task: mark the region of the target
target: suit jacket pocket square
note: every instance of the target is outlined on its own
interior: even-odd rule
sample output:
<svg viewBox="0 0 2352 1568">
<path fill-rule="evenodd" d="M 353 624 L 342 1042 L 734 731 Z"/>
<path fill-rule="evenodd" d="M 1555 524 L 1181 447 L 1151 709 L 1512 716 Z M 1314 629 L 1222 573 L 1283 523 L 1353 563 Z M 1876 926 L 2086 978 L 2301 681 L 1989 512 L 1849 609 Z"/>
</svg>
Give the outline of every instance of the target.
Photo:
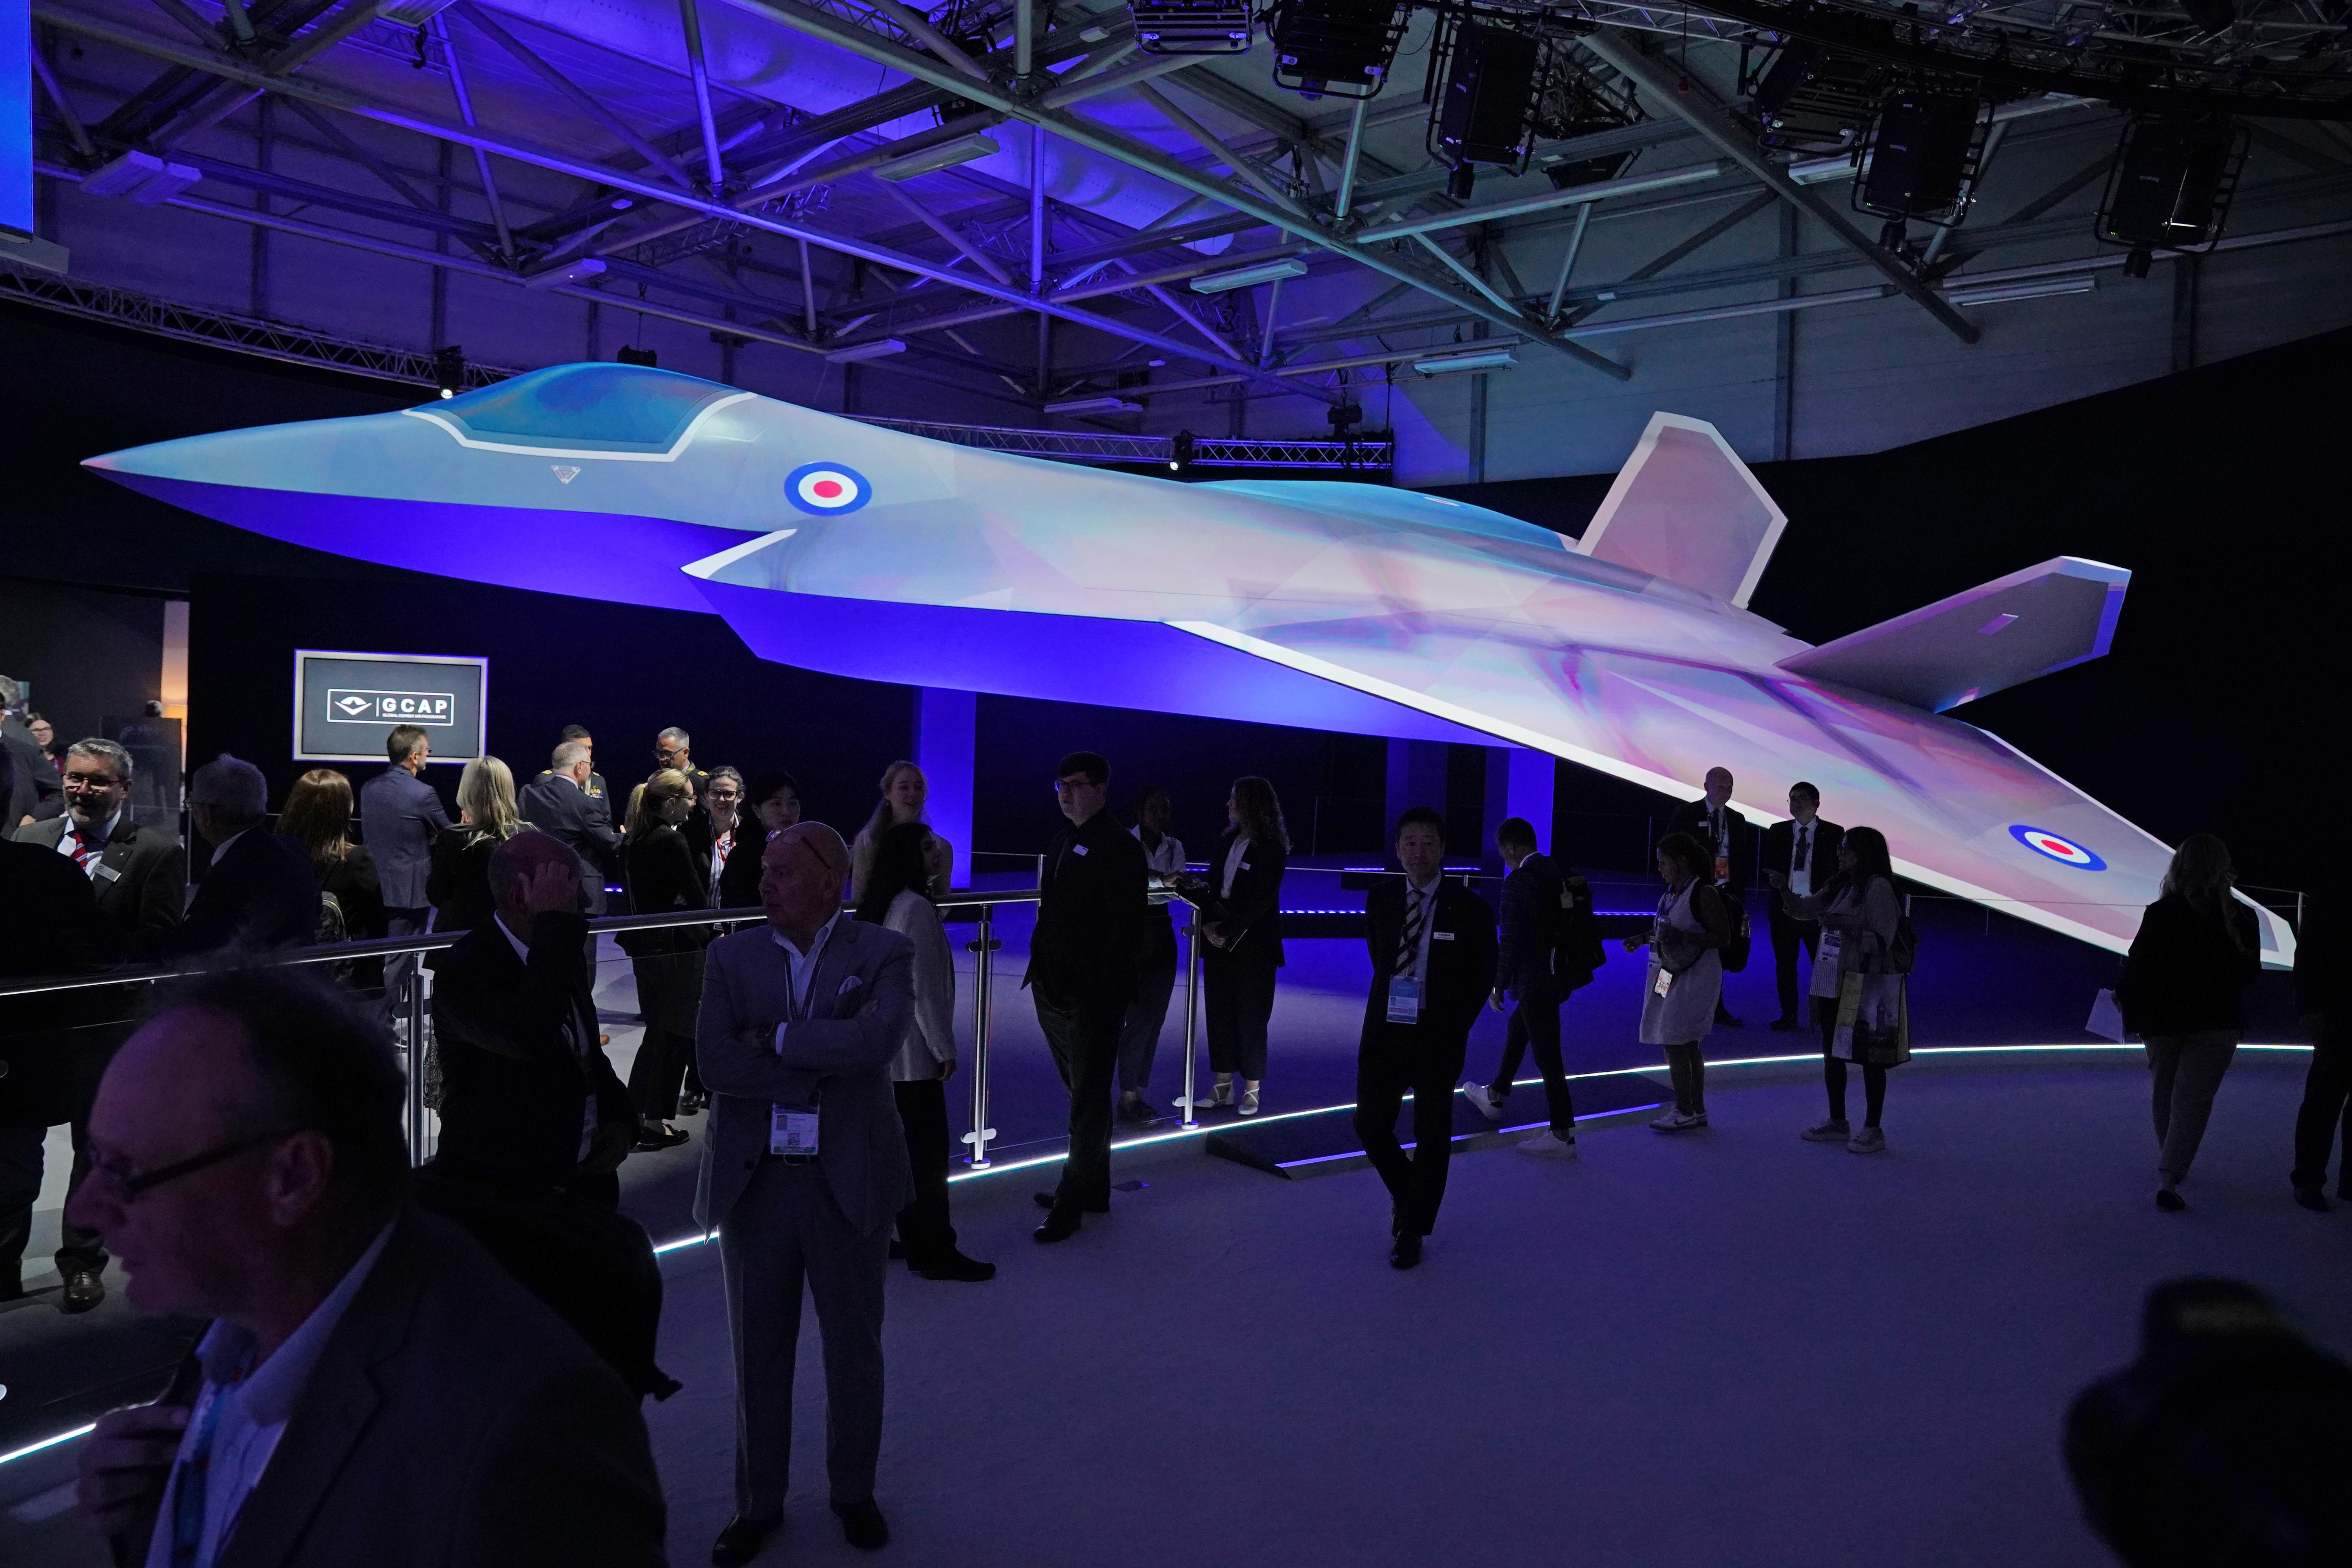
<svg viewBox="0 0 2352 1568">
<path fill-rule="evenodd" d="M 838 989 L 836 994 L 845 994 L 862 985 L 862 980 L 855 973 L 845 978 Z"/>
</svg>

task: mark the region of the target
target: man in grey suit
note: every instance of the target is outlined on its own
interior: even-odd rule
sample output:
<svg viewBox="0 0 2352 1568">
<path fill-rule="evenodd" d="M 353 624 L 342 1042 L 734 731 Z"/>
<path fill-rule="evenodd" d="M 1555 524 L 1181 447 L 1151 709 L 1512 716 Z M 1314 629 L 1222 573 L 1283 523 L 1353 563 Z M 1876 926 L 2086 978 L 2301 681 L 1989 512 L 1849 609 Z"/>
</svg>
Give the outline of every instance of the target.
<svg viewBox="0 0 2352 1568">
<path fill-rule="evenodd" d="M 134 1309 L 212 1321 L 160 1399 L 103 1416 L 80 1455 L 79 1508 L 121 1563 L 257 1568 L 494 1568 L 530 1563 L 654 1568 L 663 1562 L 664 1507 L 638 1403 L 580 1338 L 457 1227 L 409 1204 L 402 1073 L 383 1027 L 322 980 L 300 969 L 250 969 L 207 975 L 126 1042 L 103 1080 L 91 1118 L 92 1169 L 68 1205 L 122 1260 Z"/>
<path fill-rule="evenodd" d="M 358 798 L 364 842 L 378 869 L 390 937 L 416 934 L 425 931 L 432 910 L 425 890 L 434 837 L 452 825 L 438 793 L 419 777 L 430 757 L 429 737 L 422 728 L 401 724 L 388 732 L 386 747 L 390 766 L 362 785 Z M 395 996 L 417 962 L 412 953 L 392 959 L 385 969 L 388 992 Z"/>
<path fill-rule="evenodd" d="M 884 1393 L 881 1340 L 888 1228 L 913 1192 L 909 1163 L 888 1071 L 912 1011 L 912 944 L 899 933 L 852 920 L 840 904 L 851 861 L 841 837 L 824 824 L 802 823 L 780 832 L 764 849 L 760 889 L 767 923 L 721 938 L 709 949 L 698 1030 L 698 1064 L 712 1101 L 696 1199 L 696 1220 L 719 1232 L 739 1397 L 735 1512 L 710 1553 L 719 1568 L 749 1562 L 782 1521 L 790 1447 L 793 1374 L 803 1283 L 817 1303 L 827 1384 L 827 1463 L 832 1505 L 851 1544 L 871 1550 L 887 1542 L 887 1528 L 874 1500 Z"/>
</svg>

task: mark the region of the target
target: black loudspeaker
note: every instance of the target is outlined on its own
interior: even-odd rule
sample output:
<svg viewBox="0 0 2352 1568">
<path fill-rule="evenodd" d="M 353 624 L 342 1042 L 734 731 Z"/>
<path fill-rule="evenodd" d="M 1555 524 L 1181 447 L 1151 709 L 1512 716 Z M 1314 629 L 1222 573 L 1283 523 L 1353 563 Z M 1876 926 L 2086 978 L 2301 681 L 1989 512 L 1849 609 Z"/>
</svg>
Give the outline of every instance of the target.
<svg viewBox="0 0 2352 1568">
<path fill-rule="evenodd" d="M 1277 85 L 1307 97 L 1371 98 L 1385 85 L 1411 13 L 1401 0 L 1279 0 L 1272 14 L 1267 29 L 1276 53 L 1273 76 Z"/>
<path fill-rule="evenodd" d="M 616 350 L 616 363 L 650 367 L 657 367 L 658 359 L 657 351 L 625 345 Z"/>
<path fill-rule="evenodd" d="M 1862 211 L 1894 219 L 1917 218 L 1937 222 L 1955 221 L 1965 207 L 1985 114 L 1983 104 L 1974 95 L 1902 87 L 1883 100 L 1873 125 L 1866 152 L 1867 164 L 1855 186 L 1854 205 Z"/>
<path fill-rule="evenodd" d="M 1534 36 L 1473 21 L 1465 25 L 1457 35 L 1438 114 L 1438 154 L 1456 165 L 1471 163 L 1515 164 L 1519 161 L 1541 69 L 1544 44 Z"/>
<path fill-rule="evenodd" d="M 2098 217 L 2097 237 L 2105 242 L 2139 247 L 2186 248 L 2208 244 L 2219 237 L 2246 152 L 2248 134 L 2242 127 L 2227 119 L 2147 117 L 2137 117 L 2127 127 Z"/>
<path fill-rule="evenodd" d="M 1129 8 L 1139 50 L 1148 55 L 1206 55 L 1247 53 L 1253 37 L 1252 11 L 1247 0 L 1131 0 Z"/>
</svg>

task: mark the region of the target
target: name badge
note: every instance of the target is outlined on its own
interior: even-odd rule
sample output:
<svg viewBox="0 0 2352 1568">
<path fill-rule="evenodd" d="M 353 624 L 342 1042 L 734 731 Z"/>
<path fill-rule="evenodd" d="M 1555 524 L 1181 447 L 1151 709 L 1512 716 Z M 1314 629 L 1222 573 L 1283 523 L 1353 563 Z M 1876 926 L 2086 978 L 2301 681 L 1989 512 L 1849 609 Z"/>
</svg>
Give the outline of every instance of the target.
<svg viewBox="0 0 2352 1568">
<path fill-rule="evenodd" d="M 814 1159 L 819 1152 L 819 1115 L 816 1110 L 796 1109 L 779 1104 L 772 1104 L 769 1153 L 788 1158 Z"/>
<path fill-rule="evenodd" d="M 1660 966 L 1653 988 L 1655 995 L 1661 999 L 1668 996 L 1675 975 Z"/>
<path fill-rule="evenodd" d="M 1386 1021 L 1392 1024 L 1416 1025 L 1422 1011 L 1423 992 L 1421 980 L 1399 976 L 1391 978 L 1389 984 Z"/>
<path fill-rule="evenodd" d="M 1081 845 L 1072 845 L 1072 851 L 1082 858 L 1089 853 L 1087 847 Z"/>
<path fill-rule="evenodd" d="M 1432 940 L 1438 942 L 1450 942 L 1454 940 L 1454 933 L 1443 931 L 1433 931 L 1431 934 Z"/>
<path fill-rule="evenodd" d="M 1715 880 L 1718 883 L 1727 882 L 1730 877 L 1730 862 L 1727 856 L 1719 855 L 1715 858 Z"/>
<path fill-rule="evenodd" d="M 95 879 L 110 881 L 120 879 L 122 874 L 119 868 L 108 865 L 101 862 L 93 868 L 92 875 Z"/>
</svg>

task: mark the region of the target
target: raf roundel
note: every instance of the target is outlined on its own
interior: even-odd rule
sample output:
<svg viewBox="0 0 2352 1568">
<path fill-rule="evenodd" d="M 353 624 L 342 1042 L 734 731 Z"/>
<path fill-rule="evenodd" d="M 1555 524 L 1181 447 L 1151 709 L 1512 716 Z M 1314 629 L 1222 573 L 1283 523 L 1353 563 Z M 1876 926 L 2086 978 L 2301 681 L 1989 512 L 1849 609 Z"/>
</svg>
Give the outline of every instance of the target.
<svg viewBox="0 0 2352 1568">
<path fill-rule="evenodd" d="M 835 515 L 854 511 L 864 506 L 871 497 L 871 484 L 863 475 L 841 464 L 821 463 L 807 464 L 791 472 L 784 483 L 786 497 L 796 509 L 812 515 Z"/>
<path fill-rule="evenodd" d="M 2094 851 L 2055 834 L 2025 825 L 2011 825 L 2010 834 L 2028 848 L 2044 857 L 2078 868 L 2095 871 L 2107 869 L 2107 863 Z"/>
</svg>

